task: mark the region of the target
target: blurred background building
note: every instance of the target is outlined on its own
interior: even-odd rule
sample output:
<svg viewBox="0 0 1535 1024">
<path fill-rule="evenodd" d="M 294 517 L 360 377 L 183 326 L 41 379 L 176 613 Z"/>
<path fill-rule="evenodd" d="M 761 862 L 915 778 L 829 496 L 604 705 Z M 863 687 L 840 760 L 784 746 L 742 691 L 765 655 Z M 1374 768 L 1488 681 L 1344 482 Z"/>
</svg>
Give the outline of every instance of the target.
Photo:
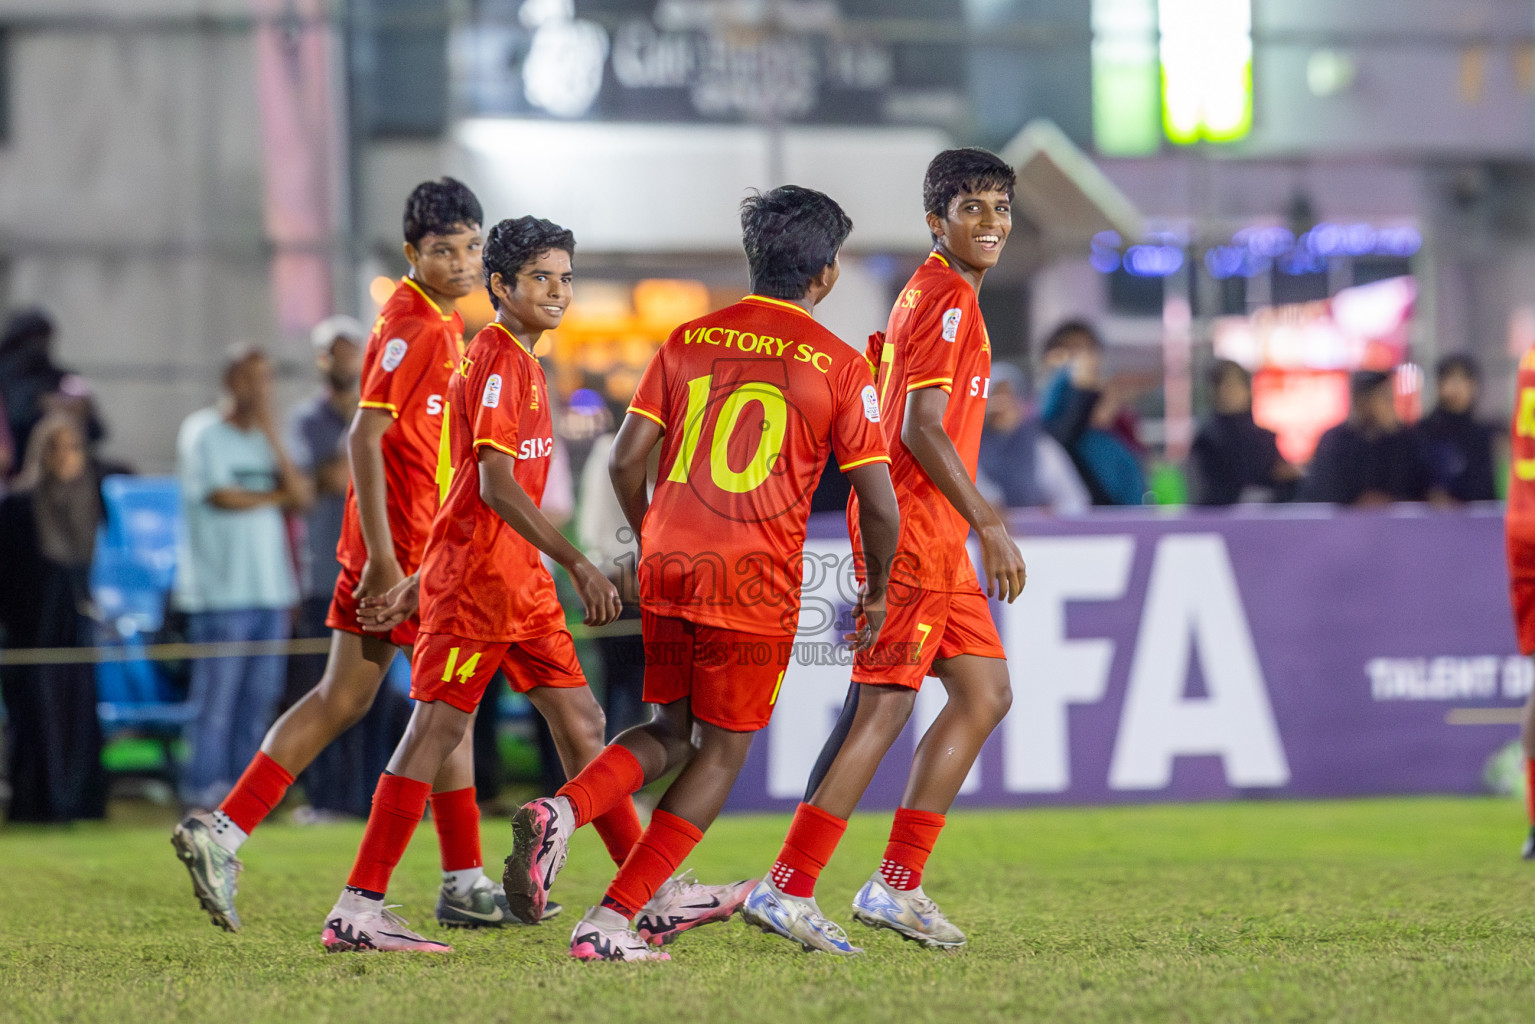
<svg viewBox="0 0 1535 1024">
<path fill-rule="evenodd" d="M 400 201 L 416 181 L 452 172 L 478 191 L 492 220 L 533 211 L 574 228 L 580 245 L 578 302 L 549 352 L 563 393 L 585 387 L 622 404 L 652 349 L 678 321 L 737 298 L 746 285 L 734 210 L 744 189 L 793 181 L 828 190 L 857 224 L 826 321 L 854 344 L 883 324 L 893 293 L 927 245 L 917 186 L 933 152 L 952 143 L 991 146 L 1023 168 L 1015 241 L 982 296 L 997 353 L 1030 364 L 1031 348 L 1068 316 L 1098 324 L 1111 371 L 1131 380 L 1144 443 L 1178 462 L 1208 401 L 1202 369 L 1221 356 L 1254 370 L 1253 413 L 1297 463 L 1346 408 L 1350 369 L 1394 369 L 1403 411 L 1414 414 L 1427 368 L 1448 352 L 1474 352 L 1486 371 L 1487 412 L 1503 413 L 1515 354 L 1535 340 L 1535 9 L 1525 0 L 738 0 L 0 0 L 0 306 L 44 305 L 59 319 L 58 358 L 94 383 L 115 457 L 151 473 L 170 468 L 176 423 L 210 396 L 222 351 L 234 340 L 269 344 L 294 398 L 309 384 L 308 328 L 334 310 L 371 318 L 388 279 L 401 274 Z"/>
</svg>

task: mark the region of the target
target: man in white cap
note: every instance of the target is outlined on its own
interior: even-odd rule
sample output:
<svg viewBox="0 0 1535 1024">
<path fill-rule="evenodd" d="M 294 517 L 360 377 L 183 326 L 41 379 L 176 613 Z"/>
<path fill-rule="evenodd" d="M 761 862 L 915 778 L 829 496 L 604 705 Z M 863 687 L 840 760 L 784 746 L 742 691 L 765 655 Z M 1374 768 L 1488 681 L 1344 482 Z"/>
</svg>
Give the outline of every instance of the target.
<svg viewBox="0 0 1535 1024">
<path fill-rule="evenodd" d="M 298 546 L 302 600 L 294 634 L 298 638 L 330 637 L 326 620 L 340 568 L 336 555 L 350 476 L 346 434 L 356 412 L 367 328 L 353 317 L 339 313 L 323 320 L 310 332 L 316 366 L 322 382 L 320 390 L 293 410 L 289 427 L 289 444 L 296 466 L 309 477 L 316 498 L 303 519 L 303 536 Z M 322 751 L 300 777 L 314 821 L 339 816 L 366 817 L 372 792 L 365 784 L 372 774 L 361 767 L 386 760 L 409 713 L 406 700 L 385 687 L 367 716 Z M 318 683 L 325 669 L 325 655 L 291 656 L 287 684 L 289 703 Z"/>
</svg>

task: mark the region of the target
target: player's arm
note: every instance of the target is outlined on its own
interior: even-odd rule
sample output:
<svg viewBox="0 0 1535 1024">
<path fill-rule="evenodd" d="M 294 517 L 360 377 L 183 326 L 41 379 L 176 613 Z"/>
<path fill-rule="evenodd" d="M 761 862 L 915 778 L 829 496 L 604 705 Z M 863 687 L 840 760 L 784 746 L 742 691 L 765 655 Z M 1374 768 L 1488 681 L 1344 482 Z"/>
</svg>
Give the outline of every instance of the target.
<svg viewBox="0 0 1535 1024">
<path fill-rule="evenodd" d="M 608 461 L 609 472 L 621 509 L 636 538 L 640 537 L 644 517 L 648 508 L 647 471 L 649 455 L 664 434 L 662 427 L 650 418 L 630 412 L 625 417 L 610 449 Z"/>
<path fill-rule="evenodd" d="M 616 619 L 621 611 L 621 601 L 617 589 L 594 564 L 576 549 L 542 513 L 514 476 L 515 458 L 489 445 L 483 445 L 478 450 L 480 497 L 504 522 L 526 540 L 566 569 L 585 606 L 584 623 L 590 626 L 604 625 Z"/>
<path fill-rule="evenodd" d="M 393 423 L 393 413 L 383 408 L 362 407 L 357 410 L 348 434 L 347 444 L 360 527 L 367 556 L 354 597 L 360 598 L 384 593 L 400 582 L 403 574 L 396 555 L 387 513 L 387 486 L 381 438 Z"/>
<path fill-rule="evenodd" d="M 851 468 L 845 472 L 859 501 L 859 528 L 863 550 L 865 583 L 861 591 L 857 611 L 864 619 L 866 628 L 854 637 L 855 648 L 862 650 L 873 646 L 879 636 L 885 617 L 886 585 L 899 538 L 900 520 L 898 501 L 891 484 L 888 462 L 878 461 Z"/>
<path fill-rule="evenodd" d="M 279 485 L 275 489 L 255 491 L 228 483 L 209 488 L 205 499 L 213 508 L 230 511 L 241 511 L 269 506 L 290 507 L 294 504 L 292 495 L 279 477 Z M 205 453 L 203 457 L 207 459 L 216 458 Z"/>
<path fill-rule="evenodd" d="M 261 428 L 266 435 L 276 463 L 278 502 L 283 508 L 296 511 L 306 510 L 314 501 L 314 488 L 307 474 L 298 469 L 288 453 L 287 448 L 271 416 L 271 409 L 266 408 L 261 418 Z"/>
<path fill-rule="evenodd" d="M 949 396 L 941 387 L 927 387 L 911 391 L 907 394 L 901 440 L 939 490 L 976 532 L 980 540 L 987 593 L 1011 602 L 1021 593 L 1026 581 L 1025 564 L 1002 519 L 978 491 L 943 425 L 943 419 Z"/>
</svg>

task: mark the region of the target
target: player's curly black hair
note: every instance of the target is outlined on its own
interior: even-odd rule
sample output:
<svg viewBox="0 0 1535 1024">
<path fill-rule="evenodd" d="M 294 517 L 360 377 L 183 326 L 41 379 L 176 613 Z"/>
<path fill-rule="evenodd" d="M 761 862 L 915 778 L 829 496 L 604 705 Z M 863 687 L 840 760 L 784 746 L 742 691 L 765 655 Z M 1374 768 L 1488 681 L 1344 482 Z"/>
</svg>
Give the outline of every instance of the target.
<svg viewBox="0 0 1535 1024">
<path fill-rule="evenodd" d="M 453 178 L 444 176 L 441 180 L 423 182 L 414 189 L 407 200 L 403 220 L 404 240 L 415 246 L 428 234 L 449 234 L 458 226 L 477 228 L 483 224 L 483 211 L 479 200 L 467 186 Z"/>
<path fill-rule="evenodd" d="M 483 253 L 483 274 L 493 307 L 499 310 L 499 303 L 490 285 L 492 275 L 499 273 L 508 286 L 512 285 L 519 270 L 551 250 L 563 250 L 574 259 L 575 243 L 573 232 L 548 220 L 529 216 L 503 220 L 491 228 Z"/>
<path fill-rule="evenodd" d="M 742 242 L 749 262 L 752 293 L 774 298 L 797 301 L 806 295 L 813 277 L 833 262 L 852 228 L 852 221 L 835 201 L 815 190 L 787 184 L 766 193 L 753 191 L 741 204 Z"/>
<path fill-rule="evenodd" d="M 985 149 L 969 147 L 946 150 L 936 155 L 927 167 L 923 184 L 924 211 L 944 218 L 952 199 L 964 192 L 1004 191 L 1009 199 L 1013 198 L 1016 181 L 1016 170 L 1003 159 Z"/>
</svg>

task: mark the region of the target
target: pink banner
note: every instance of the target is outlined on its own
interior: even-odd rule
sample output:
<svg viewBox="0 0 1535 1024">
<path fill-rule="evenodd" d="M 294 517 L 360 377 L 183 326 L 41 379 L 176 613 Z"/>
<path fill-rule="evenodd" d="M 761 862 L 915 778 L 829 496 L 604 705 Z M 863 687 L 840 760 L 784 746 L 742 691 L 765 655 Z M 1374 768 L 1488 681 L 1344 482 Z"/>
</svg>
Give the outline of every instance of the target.
<svg viewBox="0 0 1535 1024">
<path fill-rule="evenodd" d="M 338 99 L 333 76 L 335 42 L 324 0 L 251 0 L 260 23 L 255 36 L 258 97 L 261 119 L 265 178 L 264 219 L 266 234 L 275 249 L 269 273 L 279 329 L 288 337 L 302 335 L 333 310 L 332 249 L 339 225 L 344 148 Z"/>
</svg>

